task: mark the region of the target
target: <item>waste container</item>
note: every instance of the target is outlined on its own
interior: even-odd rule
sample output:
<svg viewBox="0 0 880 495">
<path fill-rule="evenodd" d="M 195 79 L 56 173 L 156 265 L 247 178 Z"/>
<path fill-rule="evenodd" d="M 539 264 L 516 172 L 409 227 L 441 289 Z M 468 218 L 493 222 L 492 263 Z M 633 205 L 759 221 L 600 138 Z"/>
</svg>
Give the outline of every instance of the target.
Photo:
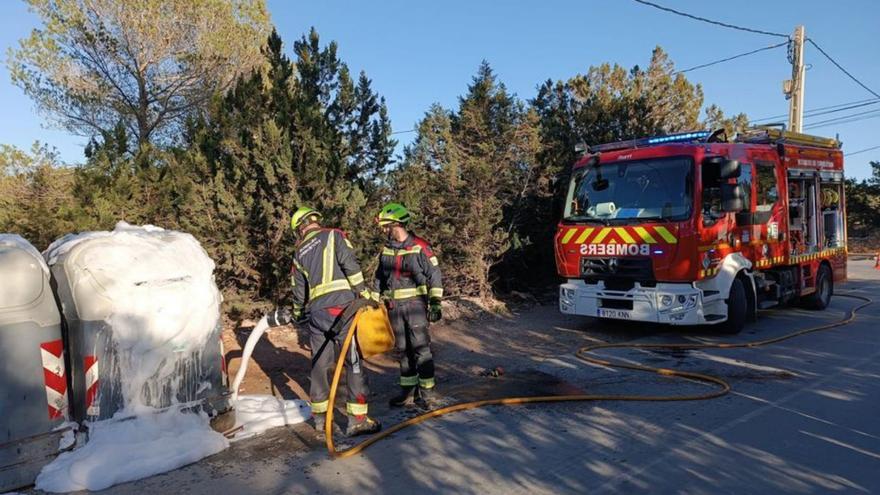
<svg viewBox="0 0 880 495">
<path fill-rule="evenodd" d="M 57 285 L 57 292 L 67 327 L 70 357 L 71 415 L 76 422 L 105 420 L 122 411 L 135 413 L 143 408 L 163 408 L 180 404 L 207 412 L 218 431 L 232 425 L 231 407 L 220 344 L 221 323 L 219 309 L 221 298 L 213 279 L 214 263 L 191 235 L 150 226 L 136 227 L 120 222 L 113 231 L 67 235 L 53 243 L 44 254 Z"/>
<path fill-rule="evenodd" d="M 39 252 L 22 237 L 12 234 L 0 234 L 0 493 L 31 484 L 42 467 L 49 462 L 59 453 L 62 437 L 66 433 L 72 437 L 71 428 L 65 426 L 67 411 L 67 388 L 65 359 L 60 314 L 50 285 L 49 270 Z"/>
</svg>

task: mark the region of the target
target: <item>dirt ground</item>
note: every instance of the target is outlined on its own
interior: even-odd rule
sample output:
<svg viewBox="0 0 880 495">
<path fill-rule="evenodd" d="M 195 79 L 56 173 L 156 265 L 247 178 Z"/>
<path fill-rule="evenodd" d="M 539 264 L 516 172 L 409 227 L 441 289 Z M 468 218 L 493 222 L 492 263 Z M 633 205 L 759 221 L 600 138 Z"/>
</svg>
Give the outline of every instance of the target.
<svg viewBox="0 0 880 495">
<path fill-rule="evenodd" d="M 510 337 L 515 332 L 504 332 L 508 325 L 539 327 L 542 322 L 524 322 L 517 316 L 535 306 L 556 304 L 549 296 L 546 301 L 528 300 L 506 305 L 500 303 L 487 307 L 472 300 L 461 300 L 444 304 L 444 320 L 431 326 L 432 349 L 437 367 L 438 390 L 455 393 L 457 399 L 481 396 L 483 387 L 502 394 L 501 384 L 535 392 L 545 389 L 547 393 L 572 392 L 570 386 L 523 365 L 525 357 L 539 355 L 544 348 L 547 358 L 558 348 L 560 334 L 552 327 L 564 325 L 567 317 L 561 314 L 554 315 L 553 321 L 547 321 L 547 333 L 531 331 L 528 340 Z M 239 394 L 268 394 L 287 399 L 308 399 L 310 353 L 306 332 L 291 325 L 268 331 L 255 347 L 247 373 L 240 389 Z M 386 412 L 388 398 L 397 392 L 398 366 L 396 352 L 372 358 L 367 363 L 371 409 L 380 415 Z M 242 350 L 256 322 L 246 320 L 235 324 L 227 324 L 222 335 L 230 382 L 240 367 Z M 572 335 L 572 345 L 582 341 L 582 336 Z M 475 377 L 485 385 L 474 387 Z M 497 380 L 499 374 L 504 376 L 504 380 Z"/>
<path fill-rule="evenodd" d="M 880 250 L 880 233 L 875 233 L 862 237 L 853 236 L 849 236 L 847 240 L 848 246 L 848 251 L 851 253 L 856 253 L 877 254 Z"/>
</svg>

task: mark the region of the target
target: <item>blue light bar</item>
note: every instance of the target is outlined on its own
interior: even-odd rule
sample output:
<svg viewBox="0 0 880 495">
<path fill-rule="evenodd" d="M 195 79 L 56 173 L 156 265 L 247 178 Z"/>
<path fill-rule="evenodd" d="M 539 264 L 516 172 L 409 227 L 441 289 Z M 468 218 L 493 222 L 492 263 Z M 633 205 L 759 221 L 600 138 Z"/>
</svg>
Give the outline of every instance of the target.
<svg viewBox="0 0 880 495">
<path fill-rule="evenodd" d="M 712 133 L 709 131 L 698 131 L 686 133 L 649 138 L 648 140 L 648 144 L 656 144 L 670 142 L 674 142 L 698 140 L 707 138 Z"/>
<path fill-rule="evenodd" d="M 600 152 L 641 147 L 660 144 L 679 142 L 688 142 L 704 140 L 710 136 L 713 131 L 693 131 L 691 132 L 683 133 L 622 141 L 598 145 L 590 147 L 590 151 L 594 152 Z"/>
</svg>

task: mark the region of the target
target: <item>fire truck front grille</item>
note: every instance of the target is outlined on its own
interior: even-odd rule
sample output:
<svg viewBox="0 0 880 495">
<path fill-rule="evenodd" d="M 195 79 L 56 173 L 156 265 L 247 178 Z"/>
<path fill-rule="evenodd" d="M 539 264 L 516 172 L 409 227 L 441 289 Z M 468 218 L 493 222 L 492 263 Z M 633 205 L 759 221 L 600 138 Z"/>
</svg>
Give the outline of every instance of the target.
<svg viewBox="0 0 880 495">
<path fill-rule="evenodd" d="M 606 280 L 613 279 L 625 279 L 631 281 L 650 281 L 654 280 L 652 261 L 650 257 L 618 258 L 588 258 L 586 257 L 581 259 L 581 273 L 585 278 Z"/>
</svg>

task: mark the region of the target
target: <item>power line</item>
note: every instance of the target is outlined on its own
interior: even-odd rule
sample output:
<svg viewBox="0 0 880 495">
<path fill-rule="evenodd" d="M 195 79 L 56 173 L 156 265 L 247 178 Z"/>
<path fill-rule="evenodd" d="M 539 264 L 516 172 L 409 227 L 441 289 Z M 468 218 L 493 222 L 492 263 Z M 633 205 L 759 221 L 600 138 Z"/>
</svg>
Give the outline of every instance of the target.
<svg viewBox="0 0 880 495">
<path fill-rule="evenodd" d="M 689 72 L 695 70 L 708 67 L 750 55 L 780 47 L 788 44 L 788 40 L 781 43 L 761 48 L 754 50 L 729 57 L 711 62 L 699 65 L 675 72 L 676 74 Z"/>
<path fill-rule="evenodd" d="M 417 129 L 408 129 L 410 130 L 395 131 L 390 133 L 391 135 L 400 134 L 406 133 L 417 132 Z"/>
<path fill-rule="evenodd" d="M 876 146 L 875 146 L 848 153 L 847 153 L 843 156 L 850 156 L 866 152 L 875 150 L 880 149 L 880 145 Z"/>
<path fill-rule="evenodd" d="M 822 124 L 831 123 L 844 120 L 851 118 L 870 114 L 880 112 L 880 110 L 873 109 L 867 111 L 841 116 L 817 122 L 810 123 L 810 126 L 814 126 Z"/>
<path fill-rule="evenodd" d="M 876 118 L 880 117 L 880 110 L 874 114 L 840 120 L 835 120 L 831 122 L 821 123 L 817 123 L 806 126 L 806 129 L 812 129 L 834 125 L 839 125 L 857 122 Z"/>
<path fill-rule="evenodd" d="M 869 102 L 853 105 L 835 109 L 818 112 L 815 112 L 809 115 L 805 116 L 805 118 L 814 117 L 848 110 L 872 105 L 880 103 L 880 100 L 875 100 Z"/>
<path fill-rule="evenodd" d="M 826 52 L 812 39 L 808 38 L 807 41 L 810 43 L 821 53 L 839 69 L 844 73 L 851 79 L 873 95 L 878 98 L 880 98 L 880 94 L 874 91 L 859 80 L 844 68 L 836 61 Z"/>
<path fill-rule="evenodd" d="M 872 104 L 880 103 L 880 99 L 870 98 L 871 99 L 866 99 L 837 104 L 821 107 L 819 107 L 805 111 L 805 117 L 813 116 L 821 114 L 821 111 L 831 109 L 837 109 L 841 107 L 853 108 L 857 108 L 857 106 L 852 106 L 863 104 L 863 103 Z M 751 122 L 760 122 L 773 120 L 788 117 L 788 113 L 756 119 L 750 119 Z"/>
<path fill-rule="evenodd" d="M 858 122 L 860 121 L 873 119 L 880 118 L 880 114 L 877 115 L 853 119 L 849 121 L 836 122 L 834 123 L 821 125 L 811 126 L 806 126 L 804 130 L 812 130 L 824 127 L 827 127 L 835 125 L 840 125 Z"/>
<path fill-rule="evenodd" d="M 732 29 L 754 33 L 780 37 L 788 39 L 788 35 L 738 26 L 697 16 L 676 10 L 651 2 L 644 0 L 634 0 L 635 2 L 649 6 L 654 8 L 699 21 Z"/>
</svg>

